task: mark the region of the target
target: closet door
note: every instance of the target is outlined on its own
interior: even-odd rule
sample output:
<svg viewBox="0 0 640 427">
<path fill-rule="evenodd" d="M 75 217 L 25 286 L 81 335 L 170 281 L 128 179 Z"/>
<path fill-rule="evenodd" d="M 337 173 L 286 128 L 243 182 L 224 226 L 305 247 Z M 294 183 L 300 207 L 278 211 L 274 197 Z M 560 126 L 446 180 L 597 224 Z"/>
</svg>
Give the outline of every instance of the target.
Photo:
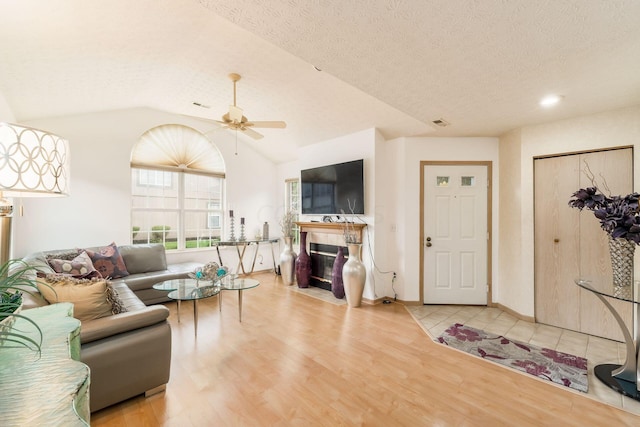
<svg viewBox="0 0 640 427">
<path fill-rule="evenodd" d="M 537 322 L 574 330 L 580 330 L 580 288 L 573 283 L 579 272 L 579 212 L 569 207 L 567 203 L 571 194 L 579 188 L 579 156 L 562 156 L 535 160 L 534 165 L 535 187 L 534 191 L 535 267 L 535 316 Z"/>
<path fill-rule="evenodd" d="M 535 315 L 538 322 L 621 341 L 623 337 L 615 320 L 602 303 L 594 295 L 576 286 L 574 280 L 579 277 L 611 277 L 611 268 L 606 235 L 591 211 L 579 211 L 568 206 L 570 195 L 579 188 L 585 188 L 593 185 L 587 174 L 588 169 L 595 176 L 598 187 L 603 191 L 608 187 L 612 195 L 632 193 L 632 150 L 628 148 L 539 159 L 534 161 L 535 185 Z M 611 299 L 629 325 L 631 323 L 631 304 Z"/>
</svg>

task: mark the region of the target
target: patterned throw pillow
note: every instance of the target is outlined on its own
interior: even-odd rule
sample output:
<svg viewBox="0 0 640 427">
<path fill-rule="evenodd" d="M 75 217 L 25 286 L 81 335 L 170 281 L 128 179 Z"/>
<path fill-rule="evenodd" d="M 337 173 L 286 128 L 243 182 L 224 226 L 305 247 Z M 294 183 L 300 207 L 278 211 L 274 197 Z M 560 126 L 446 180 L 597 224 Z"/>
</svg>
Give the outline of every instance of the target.
<svg viewBox="0 0 640 427">
<path fill-rule="evenodd" d="M 100 318 L 126 311 L 120 298 L 107 280 L 101 278 L 87 279 L 79 279 L 63 275 L 50 274 L 43 277 L 38 277 L 37 284 L 39 291 L 49 303 L 70 302 L 74 304 L 74 317 L 82 321 L 86 321 Z"/>
<path fill-rule="evenodd" d="M 109 245 L 101 248 L 97 251 L 85 250 L 91 259 L 96 270 L 101 274 L 103 278 L 108 278 L 115 279 L 125 277 L 129 275 L 122 257 L 118 250 L 117 245 L 113 242 Z"/>
<path fill-rule="evenodd" d="M 47 260 L 54 259 L 69 260 L 73 260 L 78 255 L 79 251 L 79 250 L 75 249 L 73 250 L 66 251 L 51 253 L 47 254 L 46 257 Z"/>
<path fill-rule="evenodd" d="M 48 260 L 49 264 L 57 274 L 58 273 L 69 275 L 86 277 L 90 276 L 94 273 L 99 274 L 94 267 L 91 259 L 85 250 L 74 258 L 70 260 L 54 258 Z"/>
</svg>

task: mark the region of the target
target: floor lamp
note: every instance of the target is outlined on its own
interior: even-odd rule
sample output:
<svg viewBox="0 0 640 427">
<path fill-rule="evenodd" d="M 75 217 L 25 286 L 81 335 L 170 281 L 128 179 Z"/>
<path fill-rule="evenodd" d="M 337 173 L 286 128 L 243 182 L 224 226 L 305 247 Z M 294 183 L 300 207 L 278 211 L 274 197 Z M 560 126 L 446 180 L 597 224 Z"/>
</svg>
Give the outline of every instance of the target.
<svg viewBox="0 0 640 427">
<path fill-rule="evenodd" d="M 54 134 L 44 131 L 15 124 L 0 122 L 0 266 L 8 261 L 11 253 L 11 222 L 13 210 L 13 203 L 6 198 L 65 196 L 69 194 L 69 146 L 66 140 Z"/>
</svg>

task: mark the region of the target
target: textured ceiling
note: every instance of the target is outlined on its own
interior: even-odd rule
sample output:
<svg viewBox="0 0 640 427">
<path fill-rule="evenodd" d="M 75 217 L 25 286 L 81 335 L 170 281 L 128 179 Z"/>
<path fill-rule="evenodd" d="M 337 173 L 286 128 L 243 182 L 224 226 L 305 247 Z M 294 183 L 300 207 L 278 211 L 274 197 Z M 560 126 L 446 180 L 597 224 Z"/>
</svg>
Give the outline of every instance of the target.
<svg viewBox="0 0 640 427">
<path fill-rule="evenodd" d="M 387 138 L 416 135 L 451 136 L 496 136 L 520 126 L 640 104 L 640 1 L 556 0 L 384 0 L 199 0 L 46 0 L 0 1 L 0 89 L 18 121 L 71 114 L 145 106 L 177 113 L 218 120 L 232 102 L 232 85 L 227 75 L 233 71 L 243 75 L 238 85 L 238 104 L 250 120 L 285 120 L 288 125 L 285 130 L 263 129 L 264 140 L 244 140 L 275 161 L 292 160 L 296 147 L 375 127 Z M 564 94 L 564 102 L 555 109 L 544 110 L 536 103 L 546 93 Z M 452 124 L 447 128 L 434 127 L 430 121 L 443 118 Z M 191 105 L 195 101 L 212 107 L 205 109 Z"/>
</svg>

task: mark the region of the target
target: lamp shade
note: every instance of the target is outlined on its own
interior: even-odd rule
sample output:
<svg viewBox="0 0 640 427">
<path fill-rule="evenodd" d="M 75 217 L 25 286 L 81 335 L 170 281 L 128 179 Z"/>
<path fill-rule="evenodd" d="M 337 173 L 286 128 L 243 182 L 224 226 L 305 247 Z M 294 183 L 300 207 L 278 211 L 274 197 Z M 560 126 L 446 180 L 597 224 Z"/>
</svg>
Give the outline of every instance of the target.
<svg viewBox="0 0 640 427">
<path fill-rule="evenodd" d="M 30 197 L 67 196 L 69 192 L 69 150 L 68 141 L 54 134 L 45 131 L 14 124 L 0 122 L 0 190 L 5 197 Z"/>
</svg>

